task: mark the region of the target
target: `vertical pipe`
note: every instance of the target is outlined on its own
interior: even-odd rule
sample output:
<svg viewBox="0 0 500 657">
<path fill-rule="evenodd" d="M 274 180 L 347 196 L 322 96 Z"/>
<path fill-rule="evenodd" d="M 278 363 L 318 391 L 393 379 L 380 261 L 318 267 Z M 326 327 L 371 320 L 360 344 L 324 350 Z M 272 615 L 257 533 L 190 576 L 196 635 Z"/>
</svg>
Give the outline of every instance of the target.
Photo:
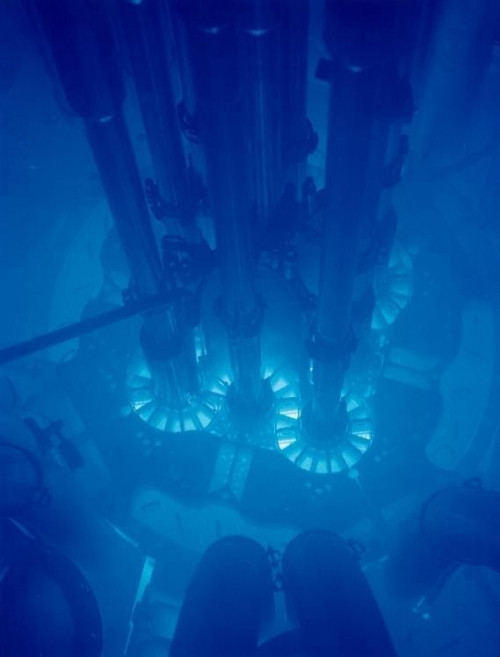
<svg viewBox="0 0 500 657">
<path fill-rule="evenodd" d="M 310 413 L 316 433 L 331 439 L 332 433 L 343 428 L 340 399 L 344 376 L 354 344 L 351 326 L 351 313 L 358 258 L 358 247 L 362 225 L 376 219 L 388 146 L 390 119 L 400 108 L 387 100 L 394 95 L 393 82 L 398 79 L 398 66 L 404 51 L 409 17 L 414 9 L 414 0 L 395 0 L 389 3 L 357 2 L 344 2 L 340 0 L 325 0 L 325 41 L 332 57 L 329 67 L 331 83 L 328 116 L 328 132 L 323 225 L 323 246 L 321 259 L 319 296 L 315 330 L 310 345 L 313 362 L 312 401 Z"/>
<path fill-rule="evenodd" d="M 185 22 L 200 113 L 200 126 L 207 164 L 207 176 L 213 211 L 223 287 L 223 318 L 228 329 L 230 354 L 235 378 L 234 385 L 238 399 L 251 405 L 257 403 L 262 393 L 260 342 L 258 334 L 262 313 L 254 283 L 250 228 L 250 201 L 247 182 L 249 168 L 245 140 L 244 113 L 239 82 L 238 47 L 234 13 L 236 5 L 229 6 L 203 2 L 180 3 L 181 14 Z"/>
<path fill-rule="evenodd" d="M 331 88 L 329 106 L 329 128 L 325 177 L 324 248 L 322 254 L 317 320 L 317 330 L 322 339 L 341 344 L 350 329 L 350 312 L 357 256 L 357 246 L 362 217 L 363 199 L 369 166 L 376 86 L 376 81 L 372 72 L 356 72 L 339 68 L 336 72 Z"/>
<path fill-rule="evenodd" d="M 263 237 L 271 225 L 279 205 L 281 181 L 281 162 L 279 72 L 279 56 L 280 52 L 279 31 L 279 15 L 275 3 L 260 0 L 249 0 L 238 24 L 241 70 L 241 85 L 245 132 L 250 162 L 249 181 L 254 212 L 253 220 L 257 223 L 257 233 Z"/>
<path fill-rule="evenodd" d="M 111 30 L 104 7 L 95 0 L 35 0 L 35 4 L 52 49 L 54 60 L 69 103 L 77 114 L 83 119 L 88 138 L 132 276 L 132 289 L 139 298 L 158 293 L 165 287 L 165 281 L 132 147 L 122 112 L 124 89 L 114 50 Z M 145 313 L 141 334 L 141 343 L 154 372 L 158 389 L 168 389 L 170 379 L 175 382 L 175 397 L 183 387 L 177 385 L 183 376 L 183 368 L 178 366 L 178 376 L 169 378 L 158 364 L 170 360 L 173 368 L 175 359 L 182 358 L 182 348 L 177 321 L 173 308 Z"/>
<path fill-rule="evenodd" d="M 139 173 L 136 164 L 132 146 L 121 110 L 103 121 L 84 118 L 86 133 L 100 176 L 123 249 L 132 274 L 132 283 L 135 293 L 141 297 L 159 292 L 162 275 L 160 259 L 152 230 L 144 197 Z"/>
<path fill-rule="evenodd" d="M 161 278 L 161 265 L 149 217 L 142 192 L 142 187 L 132 147 L 122 113 L 122 107 L 125 94 L 120 71 L 117 65 L 110 26 L 103 6 L 89 0 L 35 0 L 34 4 L 40 16 L 40 22 L 48 38 L 57 70 L 69 104 L 84 122 L 92 151 L 104 186 L 116 225 L 131 271 L 134 288 L 141 297 L 158 292 Z"/>
<path fill-rule="evenodd" d="M 182 224 L 189 225 L 194 221 L 194 208 L 190 198 L 189 186 L 184 152 L 178 122 L 175 102 L 167 56 L 162 11 L 159 0 L 121 0 L 122 27 L 133 77 L 136 88 L 147 137 L 161 195 L 179 216 Z"/>
<path fill-rule="evenodd" d="M 295 0 L 279 3 L 280 21 L 280 100 L 281 126 L 283 185 L 290 182 L 297 186 L 300 182 L 299 169 L 300 163 L 304 161 L 308 154 L 307 141 L 307 136 L 312 130 L 307 118 L 307 76 L 308 54 L 309 10 L 309 0 Z"/>
<path fill-rule="evenodd" d="M 336 424 L 338 407 L 346 364 L 345 360 L 351 331 L 351 311 L 357 262 L 359 237 L 363 218 L 364 193 L 369 169 L 370 147 L 374 115 L 374 104 L 377 80 L 374 71 L 352 71 L 345 67 L 337 67 L 332 82 L 329 105 L 329 125 L 325 179 L 324 224 L 324 239 L 321 259 L 320 282 L 316 323 L 316 343 L 323 345 L 328 355 L 318 354 L 314 361 L 312 411 L 316 421 L 323 425 L 330 426 Z"/>
</svg>

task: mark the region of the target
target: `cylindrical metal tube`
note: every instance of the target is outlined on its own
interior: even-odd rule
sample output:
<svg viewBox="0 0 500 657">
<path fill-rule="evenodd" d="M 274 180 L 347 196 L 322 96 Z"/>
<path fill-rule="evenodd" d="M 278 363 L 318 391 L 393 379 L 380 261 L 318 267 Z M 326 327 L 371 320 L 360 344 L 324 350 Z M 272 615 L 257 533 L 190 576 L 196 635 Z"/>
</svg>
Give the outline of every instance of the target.
<svg viewBox="0 0 500 657">
<path fill-rule="evenodd" d="M 235 379 L 234 384 L 239 397 L 254 403 L 261 392 L 260 351 L 257 318 L 261 315 L 254 280 L 250 224 L 249 159 L 245 138 L 246 130 L 239 75 L 239 54 L 236 27 L 236 15 L 216 3 L 194 2 L 189 4 L 181 3 L 182 14 L 186 27 L 194 79 L 200 111 L 200 127 L 207 163 L 207 178 L 215 223 L 217 246 L 223 286 L 223 318 L 229 330 L 230 351 Z M 238 338 L 253 335 L 255 358 L 249 363 L 244 348 L 245 341 Z"/>
<path fill-rule="evenodd" d="M 364 205 L 364 195 L 369 167 L 377 81 L 373 71 L 359 72 L 339 67 L 332 83 L 329 110 L 329 130 L 325 179 L 324 226 L 316 329 L 319 339 L 330 349 L 331 357 L 327 359 L 315 358 L 313 368 L 313 396 L 312 411 L 317 421 L 327 426 L 335 424 L 345 370 L 346 355 L 351 329 L 351 312 L 358 255 L 359 236 L 366 209 Z"/>
<path fill-rule="evenodd" d="M 353 294 L 354 277 L 356 269 L 358 240 L 362 221 L 363 197 L 369 163 L 376 85 L 371 72 L 353 72 L 346 69 L 339 69 L 332 84 L 329 107 L 329 129 L 325 178 L 324 231 L 324 247 L 322 253 L 317 320 L 317 329 L 322 338 L 333 343 L 342 343 L 350 328 L 350 310 Z"/>
<path fill-rule="evenodd" d="M 142 191 L 142 187 L 132 147 L 121 109 L 124 99 L 124 88 L 114 49 L 111 27 L 102 4 L 88 0 L 35 0 L 42 25 L 49 40 L 55 64 L 69 103 L 75 112 L 84 120 L 88 138 L 131 271 L 134 286 L 140 297 L 155 294 L 160 290 L 161 265 L 147 209 Z"/>
<path fill-rule="evenodd" d="M 160 293 L 166 286 L 165 279 L 144 196 L 138 169 L 129 135 L 122 113 L 124 95 L 121 74 L 116 62 L 112 31 L 102 3 L 91 0 L 35 0 L 68 101 L 77 114 L 84 120 L 87 135 L 115 223 L 120 240 L 131 271 L 133 292 L 140 299 Z M 173 358 L 183 351 L 176 314 L 172 308 L 145 313 L 141 337 L 142 346 L 151 365 Z M 168 387 L 167 376 L 156 382 L 161 387 Z"/>
<path fill-rule="evenodd" d="M 193 208 L 190 197 L 187 171 L 171 80 L 164 32 L 163 17 L 164 7 L 160 5 L 160 0 L 143 0 L 139 1 L 121 0 L 121 14 L 124 39 L 146 131 L 148 142 L 161 195 L 179 214 L 182 223 L 192 223 L 194 216 Z"/>
<path fill-rule="evenodd" d="M 353 346 L 351 313 L 358 260 L 358 249 L 362 225 L 376 220 L 386 158 L 390 120 L 401 108 L 391 106 L 389 90 L 397 75 L 397 64 L 405 47 L 402 39 L 414 1 L 383 3 L 361 2 L 361 6 L 336 0 L 325 0 L 325 42 L 333 58 L 329 65 L 331 84 L 329 107 L 327 151 L 323 214 L 324 220 L 318 304 L 314 341 L 313 360 L 312 418 L 314 423 L 325 428 L 339 426 L 340 397 L 345 372 Z"/>
<path fill-rule="evenodd" d="M 272 221 L 276 214 L 280 199 L 281 177 L 280 101 L 279 88 L 280 79 L 279 60 L 280 53 L 278 12 L 275 4 L 258 0 L 250 0 L 238 22 L 238 34 L 241 78 L 242 105 L 244 113 L 244 122 L 246 145 L 249 153 L 250 167 L 249 176 L 253 219 L 256 224 L 258 237 L 264 237 L 267 231 L 272 228 Z"/>
<path fill-rule="evenodd" d="M 307 76 L 308 54 L 309 18 L 309 0 L 295 0 L 291 2 L 283 2 L 279 4 L 280 24 L 280 115 L 282 154 L 283 186 L 287 183 L 300 184 L 298 170 L 300 163 L 304 161 L 307 154 L 307 147 L 304 143 L 310 128 L 307 117 Z"/>
<path fill-rule="evenodd" d="M 160 259 L 154 237 L 130 138 L 121 111 L 105 121 L 84 120 L 87 135 L 115 223 L 119 237 L 131 271 L 134 288 L 139 297 L 154 294 L 159 291 L 162 276 Z"/>
<path fill-rule="evenodd" d="M 30 0 L 40 17 L 40 24 L 48 38 L 54 61 L 68 102 L 77 115 L 86 119 L 103 120 L 115 115 L 121 108 L 125 94 L 121 73 L 116 59 L 112 32 L 104 5 L 95 1 L 83 0 Z"/>
</svg>

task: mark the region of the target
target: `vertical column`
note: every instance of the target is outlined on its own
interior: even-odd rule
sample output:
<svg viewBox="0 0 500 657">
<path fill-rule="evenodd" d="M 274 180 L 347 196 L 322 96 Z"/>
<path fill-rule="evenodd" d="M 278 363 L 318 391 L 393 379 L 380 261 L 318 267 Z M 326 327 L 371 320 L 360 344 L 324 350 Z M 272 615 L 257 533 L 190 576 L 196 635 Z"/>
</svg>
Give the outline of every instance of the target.
<svg viewBox="0 0 500 657">
<path fill-rule="evenodd" d="M 89 0 L 36 0 L 36 4 L 68 102 L 84 122 L 88 138 L 123 249 L 131 271 L 131 287 L 135 295 L 140 298 L 160 293 L 165 287 L 165 281 L 137 166 L 122 111 L 124 88 L 115 55 L 111 29 L 103 4 Z M 145 313 L 141 334 L 141 343 L 154 374 L 158 394 L 164 396 L 172 395 L 176 399 L 185 392 L 184 382 L 184 368 L 177 362 L 182 359 L 182 344 L 176 317 L 172 308 Z M 161 366 L 169 361 L 169 368 Z"/>
<path fill-rule="evenodd" d="M 315 333 L 310 344 L 313 361 L 313 387 L 312 412 L 316 422 L 325 426 L 335 426 L 338 419 L 338 406 L 344 376 L 352 346 L 351 312 L 358 255 L 358 245 L 361 227 L 363 221 L 364 197 L 369 168 L 371 139 L 374 120 L 374 103 L 378 80 L 377 71 L 352 70 L 337 65 L 332 73 L 332 82 L 329 105 L 329 127 L 325 181 L 324 223 L 323 244 L 320 273 L 320 283 Z"/>
<path fill-rule="evenodd" d="M 191 199 L 185 159 L 170 74 L 164 30 L 164 9 L 160 4 L 160 0 L 121 0 L 122 26 L 133 78 L 136 88 L 158 184 L 161 195 L 178 215 L 183 225 L 188 226 L 194 222 L 194 205 Z"/>
<path fill-rule="evenodd" d="M 272 227 L 272 221 L 275 216 L 279 206 L 281 183 L 281 155 L 279 73 L 280 42 L 279 37 L 279 17 L 278 8 L 275 3 L 262 0 L 248 0 L 248 3 L 238 21 L 238 32 L 242 103 L 244 114 L 244 132 L 250 161 L 249 174 L 253 220 L 257 225 L 257 236 L 264 236 L 267 230 Z"/>
<path fill-rule="evenodd" d="M 317 138 L 307 117 L 307 81 L 309 21 L 309 0 L 295 0 L 278 3 L 280 18 L 280 73 L 282 164 L 282 184 L 291 183 L 297 186 L 301 183 L 299 172 L 300 165 L 304 163 L 308 154 L 314 150 Z"/>
<path fill-rule="evenodd" d="M 325 0 L 325 41 L 332 59 L 321 66 L 331 82 L 328 121 L 328 132 L 323 219 L 323 245 L 321 259 L 317 320 L 308 346 L 313 362 L 311 404 L 303 417 L 315 438 L 330 440 L 344 431 L 346 419 L 340 398 L 344 377 L 355 342 L 351 326 L 354 285 L 358 263 L 358 248 L 362 226 L 376 219 L 387 155 L 390 122 L 398 117 L 398 102 L 390 99 L 398 96 L 399 86 L 398 66 L 404 51 L 409 17 L 413 8 L 413 0 L 394 2 L 343 2 L 339 0 Z"/>
<path fill-rule="evenodd" d="M 204 146 L 207 165 L 207 178 L 215 223 L 217 246 L 223 286 L 221 313 L 228 332 L 229 348 L 234 376 L 234 391 L 238 402 L 251 406 L 258 404 L 262 394 L 261 362 L 259 332 L 263 309 L 257 295 L 254 282 L 250 227 L 249 156 L 239 75 L 239 53 L 236 26 L 236 6 L 204 1 L 181 3 L 180 9 L 186 28 L 199 110 L 200 134 Z"/>
</svg>

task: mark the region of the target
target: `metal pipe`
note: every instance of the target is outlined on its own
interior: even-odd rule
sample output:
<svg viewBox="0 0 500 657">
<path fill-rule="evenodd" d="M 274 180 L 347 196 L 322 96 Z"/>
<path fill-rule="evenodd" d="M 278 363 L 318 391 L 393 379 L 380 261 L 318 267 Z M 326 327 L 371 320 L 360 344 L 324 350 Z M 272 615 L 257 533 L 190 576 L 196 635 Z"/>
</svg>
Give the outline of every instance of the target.
<svg viewBox="0 0 500 657">
<path fill-rule="evenodd" d="M 388 100 L 404 45 L 401 38 L 413 5 L 413 0 L 402 3 L 362 3 L 362 10 L 358 5 L 334 0 L 325 0 L 325 41 L 333 60 L 325 64 L 331 83 L 329 106 L 327 151 L 323 221 L 323 246 L 321 258 L 319 295 L 315 330 L 310 345 L 313 363 L 311 415 L 315 434 L 320 427 L 321 438 L 332 439 L 332 434 L 343 428 L 342 407 L 339 403 L 344 376 L 354 344 L 351 313 L 358 260 L 358 248 L 362 226 L 376 219 L 386 160 L 390 121 L 399 108 L 390 106 Z"/>
<path fill-rule="evenodd" d="M 308 54 L 309 10 L 310 3 L 306 0 L 295 0 L 291 2 L 283 2 L 279 4 L 280 22 L 280 113 L 282 152 L 282 168 L 283 172 L 282 187 L 289 182 L 298 186 L 300 182 L 299 167 L 300 163 L 304 161 L 308 153 L 308 137 L 314 134 L 307 118 L 307 76 Z"/>
<path fill-rule="evenodd" d="M 325 178 L 324 233 L 324 247 L 322 254 L 317 319 L 317 331 L 322 338 L 330 343 L 342 344 L 350 330 L 350 310 L 353 294 L 354 277 L 356 269 L 358 240 L 362 222 L 363 196 L 369 167 L 370 147 L 374 117 L 374 104 L 377 80 L 372 72 L 355 72 L 345 69 L 338 69 L 332 84 L 329 106 L 329 129 Z"/>
<path fill-rule="evenodd" d="M 363 221 L 364 193 L 368 176 L 375 103 L 378 79 L 375 71 L 354 71 L 338 66 L 333 77 L 329 106 L 329 129 L 325 178 L 324 226 L 315 343 L 322 346 L 313 352 L 313 384 L 312 413 L 316 422 L 326 427 L 336 425 L 342 386 L 351 346 L 351 310 L 358 257 L 358 244 Z"/>
<path fill-rule="evenodd" d="M 88 138 L 132 276 L 132 292 L 139 299 L 161 294 L 167 286 L 151 224 L 134 153 L 122 112 L 124 89 L 115 53 L 112 32 L 104 5 L 94 0 L 34 0 L 50 45 L 65 93 L 72 108 L 83 119 Z M 176 316 L 172 307 L 145 313 L 140 342 L 160 388 L 166 387 L 169 383 L 161 366 L 166 360 L 182 357 L 182 342 Z M 177 388 L 174 397 L 178 397 Z"/>
<path fill-rule="evenodd" d="M 84 121 L 89 141 L 108 199 L 122 245 L 131 271 L 134 287 L 139 296 L 147 296 L 160 292 L 162 275 L 160 260 L 142 191 L 142 187 L 132 147 L 121 109 L 125 94 L 121 74 L 116 60 L 111 29 L 102 4 L 85 0 L 34 0 L 45 32 L 49 40 L 56 67 L 69 104 Z"/>
<path fill-rule="evenodd" d="M 254 282 L 250 224 L 250 200 L 248 187 L 249 161 L 245 154 L 245 125 L 239 76 L 238 42 L 235 27 L 235 15 L 217 3 L 200 2 L 180 3 L 181 15 L 185 23 L 200 114 L 200 129 L 206 157 L 208 186 L 213 210 L 223 289 L 222 317 L 229 333 L 229 347 L 234 375 L 234 386 L 239 401 L 252 405 L 258 402 L 262 393 L 261 365 L 259 331 L 262 312 Z M 249 348 L 255 357 L 249 362 L 247 357 Z"/>
<path fill-rule="evenodd" d="M 84 118 L 86 133 L 99 173 L 124 252 L 131 271 L 134 291 L 139 298 L 160 292 L 162 285 L 162 268 L 143 193 L 141 181 L 128 131 L 121 111 L 100 121 Z"/>
<path fill-rule="evenodd" d="M 253 208 L 259 238 L 264 238 L 268 229 L 272 229 L 272 223 L 279 206 L 281 182 L 280 96 L 279 91 L 280 76 L 279 61 L 280 52 L 278 12 L 275 4 L 258 0 L 248 0 L 245 10 L 238 22 L 242 100 L 246 141 L 250 162 L 250 183 Z"/>
<path fill-rule="evenodd" d="M 138 171 L 128 133 L 122 113 L 105 122 L 85 121 L 86 131 L 115 222 L 119 236 L 132 272 L 133 291 L 139 299 L 155 293 L 161 294 L 166 290 L 172 291 L 172 285 L 163 271 L 155 241 Z M 153 375 L 158 393 L 168 407 L 168 398 L 176 408 L 181 398 L 185 399 L 187 391 L 194 392 L 198 387 L 195 361 L 194 344 L 188 345 L 182 340 L 182 331 L 175 305 L 166 308 L 154 309 L 145 313 L 140 336 L 141 345 Z M 143 278 L 154 268 L 155 276 L 143 283 Z M 167 376 L 172 368 L 177 372 L 177 376 Z M 152 291 L 145 287 L 146 282 Z"/>
<path fill-rule="evenodd" d="M 120 6 L 124 39 L 146 131 L 148 142 L 161 195 L 165 200 L 180 217 L 181 224 L 188 225 L 194 222 L 194 206 L 190 194 L 186 163 L 178 121 L 165 40 L 164 29 L 165 8 L 161 6 L 160 0 L 122 0 Z"/>
<path fill-rule="evenodd" d="M 163 295 L 146 298 L 139 301 L 132 301 L 126 305 L 82 320 L 19 343 L 0 349 L 0 365 L 37 353 L 43 350 L 83 336 L 98 330 L 130 318 L 161 307 L 170 304 L 174 298 L 172 292 Z"/>
</svg>

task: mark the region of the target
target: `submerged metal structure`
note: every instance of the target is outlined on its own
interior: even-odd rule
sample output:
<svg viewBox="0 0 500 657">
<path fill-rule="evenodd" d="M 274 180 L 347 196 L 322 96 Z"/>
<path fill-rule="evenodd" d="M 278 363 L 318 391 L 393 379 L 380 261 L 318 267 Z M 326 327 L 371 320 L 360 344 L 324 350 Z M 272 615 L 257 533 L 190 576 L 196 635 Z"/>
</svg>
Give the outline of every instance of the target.
<svg viewBox="0 0 500 657">
<path fill-rule="evenodd" d="M 360 295 L 357 280 L 376 266 L 387 269 L 389 262 L 376 254 L 390 251 L 395 227 L 387 229 L 386 210 L 380 203 L 386 167 L 402 165 L 401 152 L 391 153 L 391 137 L 411 120 L 410 57 L 407 36 L 409 23 L 419 17 L 415 3 L 367 7 L 368 15 L 337 1 L 325 3 L 324 39 L 333 59 L 321 61 L 317 75 L 331 85 L 325 187 L 320 196 L 304 175 L 305 158 L 316 148 L 317 137 L 305 113 L 308 9 L 305 3 L 247 1 L 237 2 L 119 2 L 112 14 L 94 2 L 34 2 L 69 105 L 82 118 L 132 276 L 130 294 L 140 299 L 178 291 L 179 299 L 163 308 L 146 312 L 140 340 L 144 359 L 129 374 L 131 406 L 154 428 L 165 431 L 208 430 L 233 441 L 277 450 L 302 469 L 320 474 L 338 473 L 355 465 L 372 442 L 373 422 L 366 385 L 344 383 L 358 339 L 354 306 L 361 307 L 362 321 L 369 324 L 377 302 L 370 281 Z M 268 302 L 259 265 L 263 257 L 275 261 L 270 271 L 288 297 L 287 278 L 304 291 L 303 274 L 293 263 L 293 254 L 301 254 L 301 232 L 314 217 L 321 219 L 322 243 L 317 245 L 321 264 L 317 289 L 307 292 L 315 310 L 304 317 L 310 325 L 302 339 L 302 357 L 292 354 L 277 366 L 287 372 L 280 388 L 276 389 L 276 367 L 260 349 Z M 122 113 L 124 91 L 120 63 L 130 66 L 152 156 L 156 180 L 141 184 Z M 194 333 L 211 333 L 211 318 L 201 312 L 206 278 L 216 276 L 214 308 L 227 335 L 226 355 L 221 358 L 208 339 L 203 359 L 196 350 Z M 207 199 L 215 237 L 215 259 L 196 223 L 202 197 Z M 150 213 L 165 226 L 161 245 L 154 242 Z M 178 78 L 190 97 L 176 103 L 173 90 Z M 196 158 L 186 155 L 182 132 L 195 143 Z M 400 290 L 399 309 L 409 300 L 411 285 Z M 179 68 L 168 65 L 170 52 L 178 52 Z M 311 358 L 310 381 L 302 363 Z M 368 238 L 368 257 L 363 257 L 362 242 Z M 197 173 L 193 168 L 195 159 L 202 167 Z M 117 35 L 120 52 L 112 45 Z"/>
<path fill-rule="evenodd" d="M 373 640 L 382 654 L 393 655 L 392 641 L 356 559 L 363 554 L 371 565 L 389 558 L 389 590 L 412 597 L 438 591 L 463 561 L 498 569 L 498 492 L 452 488 L 429 498 L 414 524 L 394 542 L 393 522 L 432 491 L 477 473 L 500 458 L 496 444 L 500 369 L 496 346 L 500 316 L 497 300 L 483 262 L 496 264 L 496 144 L 469 155 L 462 142 L 484 79 L 497 75 L 498 8 L 486 0 L 356 0 L 24 0 L 24 10 L 54 82 L 58 100 L 82 130 L 98 176 L 103 212 L 111 218 L 97 244 L 102 285 L 95 297 L 86 299 L 77 321 L 0 350 L 6 380 L 0 379 L 0 434 L 6 484 L 0 506 L 7 536 L 36 547 L 40 572 L 77 603 L 91 607 L 94 628 L 81 630 L 90 655 L 101 652 L 102 630 L 90 590 L 100 584 L 93 578 L 81 599 L 52 576 L 59 560 L 80 586 L 80 572 L 47 546 L 67 541 L 58 531 L 75 514 L 89 535 L 122 547 L 134 586 L 112 654 L 135 657 L 171 647 L 171 655 L 186 655 L 204 645 L 213 628 L 198 612 L 210 606 L 203 594 L 204 581 L 215 589 L 237 575 L 252 602 L 252 615 L 224 597 L 227 610 L 248 619 L 233 634 L 250 654 L 273 654 L 273 650 L 365 654 Z M 71 356 L 55 364 L 48 380 L 62 389 L 52 409 L 31 407 L 31 387 L 9 364 L 70 340 L 78 340 Z M 460 175 L 483 153 L 493 155 L 481 178 L 485 198 L 468 200 L 472 215 L 449 212 L 443 198 L 463 201 Z M 264 635 L 267 593 L 291 598 L 295 625 Z M 68 549 L 76 564 L 93 568 L 80 535 Z M 0 594 L 8 596 L 23 579 L 11 553 L 12 572 Z M 195 560 L 205 554 L 180 613 L 180 600 Z M 478 226 L 490 229 L 490 249 L 477 255 Z M 169 554 L 181 584 L 165 582 L 164 555 Z M 217 640 L 206 654 L 216 654 L 228 631 L 222 622 Z M 54 515 L 43 475 L 54 481 Z M 224 573 L 226 557 L 240 572 Z M 71 407 L 70 420 L 51 417 Z M 456 285 L 457 260 L 466 265 Z M 443 244 L 458 251 L 445 260 Z M 356 614 L 363 632 L 352 631 Z"/>
</svg>

